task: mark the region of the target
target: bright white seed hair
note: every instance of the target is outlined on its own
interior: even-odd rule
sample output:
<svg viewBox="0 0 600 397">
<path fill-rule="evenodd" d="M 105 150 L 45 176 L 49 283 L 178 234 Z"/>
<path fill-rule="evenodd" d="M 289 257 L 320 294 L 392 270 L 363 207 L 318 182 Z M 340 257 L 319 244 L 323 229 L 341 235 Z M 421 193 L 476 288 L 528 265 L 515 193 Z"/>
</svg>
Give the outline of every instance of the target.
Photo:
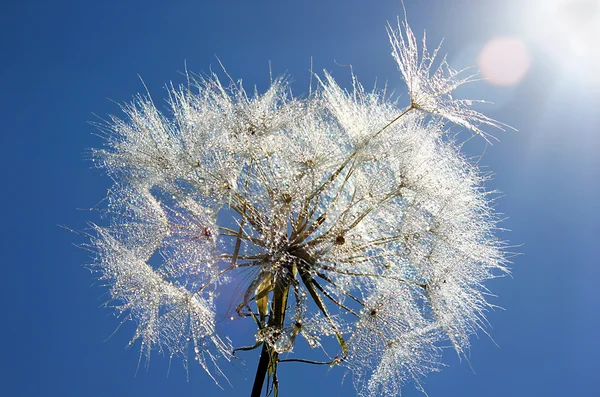
<svg viewBox="0 0 600 397">
<path fill-rule="evenodd" d="M 366 92 L 353 75 L 353 89 L 344 91 L 327 72 L 319 81 L 319 89 L 303 100 L 293 97 L 284 78 L 275 80 L 265 94 L 248 95 L 240 83 L 222 84 L 216 74 L 196 81 L 195 87 L 170 87 L 170 114 L 161 113 L 150 98 L 139 96 L 134 103 L 123 107 L 125 119 L 114 118 L 105 126 L 106 148 L 93 151 L 95 160 L 116 182 L 109 195 L 109 226 L 96 226 L 92 241 L 97 253 L 96 264 L 120 313 L 138 324 L 132 342 L 140 338 L 142 353 L 148 355 L 154 349 L 186 359 L 190 352 L 210 374 L 220 374 L 219 361 L 228 360 L 234 351 L 226 334 L 217 333 L 215 319 L 233 315 L 253 318 L 257 325 L 255 340 L 294 360 L 296 343 L 305 343 L 321 352 L 299 361 L 321 362 L 345 365 L 352 371 L 358 393 L 366 396 L 397 395 L 406 380 L 418 381 L 427 372 L 439 369 L 438 358 L 445 339 L 462 355 L 469 348 L 469 336 L 483 328 L 488 303 L 484 281 L 507 272 L 504 248 L 494 235 L 498 221 L 483 185 L 486 178 L 460 151 L 442 126 L 447 120 L 483 136 L 480 125 L 503 126 L 470 108 L 470 101 L 452 99 L 451 91 L 472 78 L 460 78 L 443 60 L 435 71 L 430 70 L 438 51 L 419 50 L 413 32 L 404 21 L 397 31 L 389 30 L 394 58 L 409 89 L 410 103 L 403 111 L 382 91 Z M 234 312 L 216 314 L 216 299 L 228 299 Z M 235 283 L 239 295 L 218 297 L 226 283 Z M 328 351 L 322 339 L 331 338 L 339 344 L 335 351 Z"/>
<path fill-rule="evenodd" d="M 452 95 L 453 91 L 461 85 L 478 80 L 476 74 L 468 74 L 469 69 L 455 70 L 448 65 L 445 56 L 441 61 L 437 59 L 441 44 L 431 53 L 427 50 L 425 33 L 424 33 L 420 54 L 415 35 L 405 19 L 402 23 L 398 18 L 397 31 L 388 24 L 388 34 L 393 50 L 392 54 L 407 85 L 411 102 L 411 106 L 426 112 L 431 113 L 482 136 L 487 140 L 494 137 L 485 133 L 480 126 L 490 126 L 501 130 L 512 127 L 494 120 L 470 108 L 474 102 L 485 102 L 480 100 L 455 99 Z"/>
</svg>

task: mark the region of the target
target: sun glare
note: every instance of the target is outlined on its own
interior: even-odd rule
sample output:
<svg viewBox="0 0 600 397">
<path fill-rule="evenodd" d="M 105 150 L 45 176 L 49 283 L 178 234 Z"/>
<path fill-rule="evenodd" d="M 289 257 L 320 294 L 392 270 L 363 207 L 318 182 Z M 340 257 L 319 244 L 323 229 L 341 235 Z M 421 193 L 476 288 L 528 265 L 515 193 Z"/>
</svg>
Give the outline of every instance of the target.
<svg viewBox="0 0 600 397">
<path fill-rule="evenodd" d="M 532 2 L 523 19 L 528 34 L 547 54 L 548 52 L 570 79 L 576 80 L 589 84 L 600 84 L 600 48 L 598 44 L 600 40 L 600 0 L 545 0 Z"/>
</svg>

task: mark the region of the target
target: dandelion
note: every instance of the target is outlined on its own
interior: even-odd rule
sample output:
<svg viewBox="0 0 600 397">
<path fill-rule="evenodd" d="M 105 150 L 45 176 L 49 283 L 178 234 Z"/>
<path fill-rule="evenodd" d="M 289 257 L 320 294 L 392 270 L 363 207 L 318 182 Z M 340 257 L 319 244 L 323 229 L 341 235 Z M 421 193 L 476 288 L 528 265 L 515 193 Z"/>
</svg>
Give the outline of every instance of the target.
<svg viewBox="0 0 600 397">
<path fill-rule="evenodd" d="M 223 85 L 216 74 L 194 80 L 194 87 L 169 87 L 170 114 L 161 114 L 150 97 L 138 96 L 133 104 L 123 106 L 124 120 L 114 117 L 104 127 L 107 147 L 93 151 L 95 161 L 116 181 L 108 198 L 109 226 L 94 226 L 91 241 L 97 255 L 97 266 L 118 312 L 138 325 L 131 342 L 141 341 L 140 359 L 155 350 L 187 361 L 190 353 L 217 382 L 223 377 L 222 364 L 252 349 L 262 350 L 251 395 L 258 397 L 263 390 L 279 394 L 278 367 L 290 361 L 345 367 L 351 372 L 358 394 L 366 396 L 397 395 L 406 381 L 413 380 L 419 389 L 421 376 L 439 368 L 439 355 L 445 339 L 462 356 L 469 347 L 469 336 L 484 328 L 484 313 L 489 308 L 484 281 L 507 272 L 504 248 L 494 235 L 498 221 L 483 185 L 486 178 L 461 152 L 443 126 L 447 120 L 480 134 L 479 124 L 500 127 L 498 123 L 470 109 L 471 102 L 452 99 L 451 92 L 471 78 L 459 79 L 444 61 L 434 73 L 429 73 L 439 48 L 431 56 L 423 46 L 421 58 L 412 31 L 404 21 L 404 32 L 389 31 L 394 57 L 409 88 L 410 104 L 403 110 L 381 90 L 366 91 L 354 76 L 352 90 L 343 90 L 327 72 L 319 80 L 319 88 L 305 99 L 293 98 L 285 79 L 276 79 L 265 94 L 248 95 L 240 82 Z M 225 331 L 215 327 L 218 318 L 245 318 L 256 325 L 256 337 L 245 346 L 234 346 Z M 315 353 L 305 358 L 294 347 L 306 342 Z M 219 300 L 228 302 L 229 312 L 220 312 Z"/>
<path fill-rule="evenodd" d="M 481 100 L 469 100 L 453 98 L 452 94 L 460 85 L 477 80 L 477 74 L 468 74 L 469 69 L 455 70 L 449 66 L 445 57 L 440 60 L 437 59 L 441 44 L 431 53 L 427 50 L 425 33 L 422 40 L 421 53 L 418 47 L 416 38 L 405 17 L 402 23 L 398 18 L 398 26 L 396 30 L 388 23 L 388 34 L 393 50 L 392 54 L 408 88 L 412 108 L 436 115 L 469 130 L 478 135 L 482 135 L 487 140 L 493 137 L 484 132 L 480 126 L 485 125 L 500 129 L 512 127 L 494 120 L 471 108 L 474 102 L 485 102 Z"/>
</svg>

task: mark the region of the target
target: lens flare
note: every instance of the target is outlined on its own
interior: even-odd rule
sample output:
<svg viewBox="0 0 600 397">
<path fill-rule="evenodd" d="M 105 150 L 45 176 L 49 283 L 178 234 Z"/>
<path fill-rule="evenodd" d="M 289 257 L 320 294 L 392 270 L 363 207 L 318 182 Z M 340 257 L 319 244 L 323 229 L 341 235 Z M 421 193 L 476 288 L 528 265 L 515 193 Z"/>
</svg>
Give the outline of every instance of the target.
<svg viewBox="0 0 600 397">
<path fill-rule="evenodd" d="M 495 37 L 486 43 L 479 54 L 477 64 L 482 76 L 490 84 L 501 86 L 512 86 L 518 84 L 526 74 L 530 66 L 531 60 L 527 47 L 521 39 L 514 37 Z"/>
</svg>

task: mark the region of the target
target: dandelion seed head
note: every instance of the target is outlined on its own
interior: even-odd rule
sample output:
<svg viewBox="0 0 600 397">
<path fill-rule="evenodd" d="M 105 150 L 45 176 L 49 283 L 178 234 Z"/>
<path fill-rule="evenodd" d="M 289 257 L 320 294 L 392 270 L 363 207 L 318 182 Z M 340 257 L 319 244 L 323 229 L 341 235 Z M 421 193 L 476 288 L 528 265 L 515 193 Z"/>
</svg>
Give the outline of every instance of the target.
<svg viewBox="0 0 600 397">
<path fill-rule="evenodd" d="M 403 110 L 380 89 L 367 93 L 354 75 L 351 90 L 343 90 L 326 71 L 316 92 L 301 100 L 292 96 L 286 78 L 275 79 L 267 92 L 247 94 L 240 81 L 224 85 L 216 74 L 196 80 L 194 87 L 169 87 L 169 114 L 160 113 L 150 98 L 141 97 L 123 107 L 124 119 L 113 117 L 106 128 L 106 146 L 93 152 L 97 163 L 116 181 L 108 200 L 109 226 L 95 226 L 92 241 L 97 253 L 96 263 L 118 312 L 138 324 L 131 343 L 139 340 L 144 356 L 155 350 L 187 359 L 190 354 L 213 376 L 222 375 L 219 365 L 235 353 L 226 335 L 216 329 L 216 318 L 245 318 L 257 325 L 254 341 L 275 356 L 298 354 L 297 343 L 305 343 L 324 356 L 319 364 L 344 365 L 352 372 L 357 391 L 363 396 L 398 395 L 404 382 L 413 380 L 419 389 L 421 376 L 439 368 L 440 343 L 448 339 L 460 355 L 469 350 L 469 336 L 483 329 L 488 305 L 483 282 L 507 271 L 503 246 L 495 238 L 498 220 L 483 185 L 486 179 L 447 134 L 443 122 L 448 120 L 479 134 L 481 124 L 499 128 L 500 124 L 470 109 L 470 103 L 453 99 L 450 92 L 472 78 L 461 78 L 442 61 L 437 69 L 431 70 L 438 51 L 429 54 L 424 46 L 420 54 L 411 29 L 404 22 L 403 33 L 389 30 L 394 56 L 409 89 L 411 103 Z M 229 283 L 236 283 L 227 313 L 218 313 L 217 299 Z M 333 352 L 323 338 L 335 339 L 339 349 Z"/>
</svg>

